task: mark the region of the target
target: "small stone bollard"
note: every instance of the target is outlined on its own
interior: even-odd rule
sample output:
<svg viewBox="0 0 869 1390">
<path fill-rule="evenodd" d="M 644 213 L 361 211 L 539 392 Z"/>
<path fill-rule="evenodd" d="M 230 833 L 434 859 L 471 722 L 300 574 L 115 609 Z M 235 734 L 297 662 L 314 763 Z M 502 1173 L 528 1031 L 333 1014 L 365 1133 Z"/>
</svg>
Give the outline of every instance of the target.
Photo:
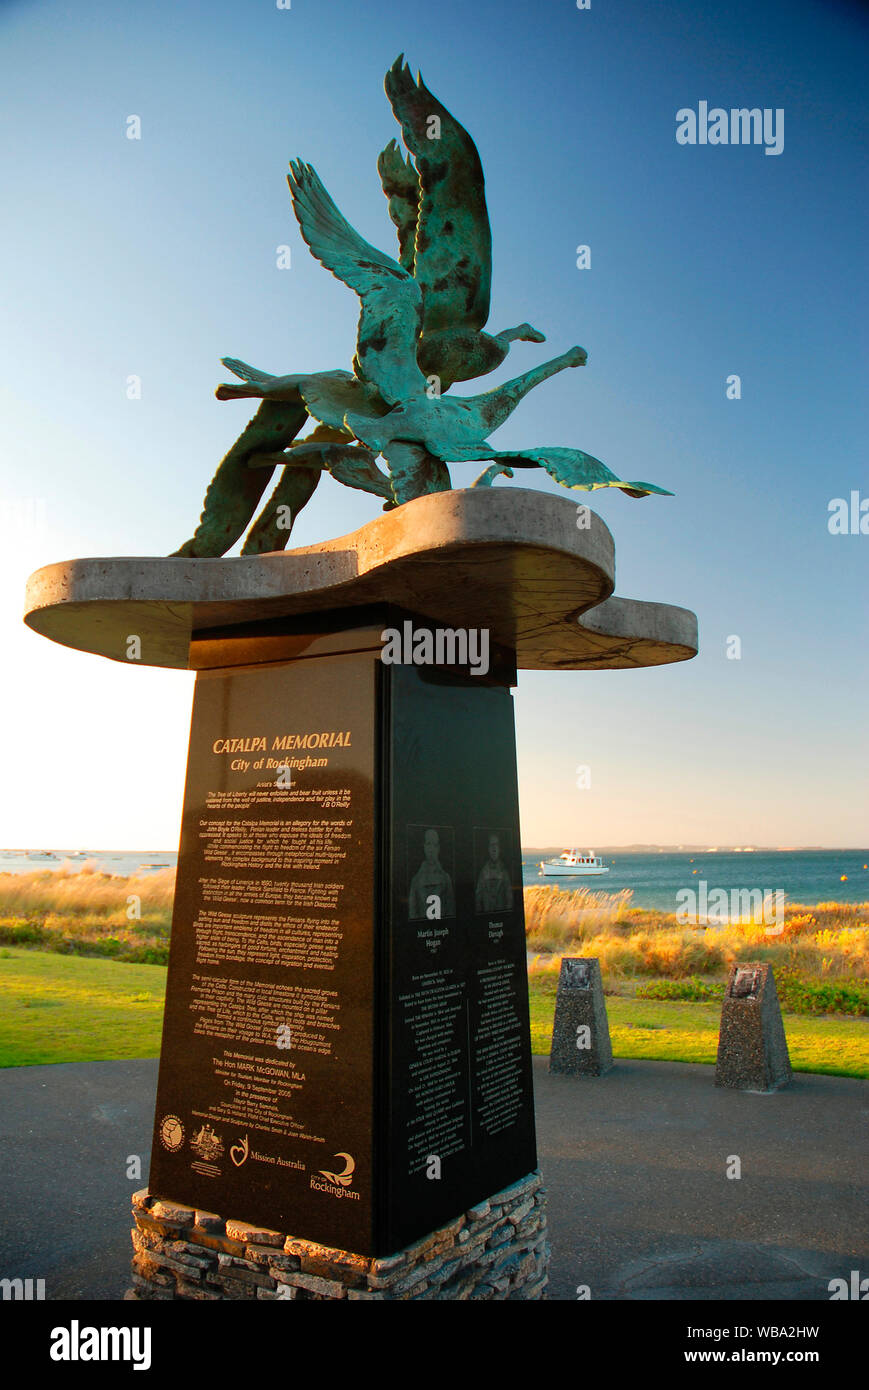
<svg viewBox="0 0 869 1390">
<path fill-rule="evenodd" d="M 715 1080 L 716 1086 L 762 1093 L 774 1091 L 788 1084 L 792 1077 L 786 1038 L 772 968 L 769 964 L 753 963 L 732 966 L 722 1010 Z"/>
<path fill-rule="evenodd" d="M 565 958 L 561 960 L 549 1068 L 550 1073 L 573 1075 L 602 1076 L 613 1068 L 611 1044 L 599 962 L 597 958 Z"/>
</svg>

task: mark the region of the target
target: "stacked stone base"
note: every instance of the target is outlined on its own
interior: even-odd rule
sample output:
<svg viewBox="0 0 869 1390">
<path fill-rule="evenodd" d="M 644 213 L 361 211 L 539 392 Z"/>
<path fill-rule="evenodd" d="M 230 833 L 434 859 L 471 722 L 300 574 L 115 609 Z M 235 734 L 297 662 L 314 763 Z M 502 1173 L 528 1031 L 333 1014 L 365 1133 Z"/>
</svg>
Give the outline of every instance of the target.
<svg viewBox="0 0 869 1390">
<path fill-rule="evenodd" d="M 124 1297 L 131 1300 L 341 1299 L 356 1300 L 537 1300 L 545 1296 L 550 1251 L 546 1235 L 545 1190 L 537 1172 L 481 1203 L 418 1242 L 386 1258 L 369 1258 L 161 1200 L 146 1189 L 133 1196 L 133 1286 Z"/>
</svg>

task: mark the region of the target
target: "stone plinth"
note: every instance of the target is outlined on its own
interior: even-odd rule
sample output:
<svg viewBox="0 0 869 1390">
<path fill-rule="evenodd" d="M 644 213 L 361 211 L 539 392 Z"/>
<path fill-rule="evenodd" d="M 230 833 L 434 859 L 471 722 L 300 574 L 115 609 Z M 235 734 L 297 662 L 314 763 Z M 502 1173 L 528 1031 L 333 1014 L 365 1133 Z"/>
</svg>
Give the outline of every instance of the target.
<svg viewBox="0 0 869 1390">
<path fill-rule="evenodd" d="M 716 1086 L 755 1092 L 770 1092 L 787 1085 L 791 1078 L 790 1060 L 772 968 L 769 964 L 751 963 L 732 966 L 722 1010 L 715 1080 Z"/>
<path fill-rule="evenodd" d="M 549 1247 L 546 1235 L 545 1192 L 539 1173 L 533 1173 L 404 1249 L 385 1258 L 369 1258 L 164 1201 L 143 1190 L 133 1196 L 133 1286 L 124 1297 L 129 1300 L 343 1299 L 352 1300 L 538 1300 L 544 1297 L 548 1278 Z"/>
<path fill-rule="evenodd" d="M 571 958 L 563 957 L 558 986 L 549 1069 L 551 1073 L 575 1075 L 600 1076 L 610 1071 L 613 1065 L 611 1044 L 599 962 L 596 958 Z"/>
</svg>

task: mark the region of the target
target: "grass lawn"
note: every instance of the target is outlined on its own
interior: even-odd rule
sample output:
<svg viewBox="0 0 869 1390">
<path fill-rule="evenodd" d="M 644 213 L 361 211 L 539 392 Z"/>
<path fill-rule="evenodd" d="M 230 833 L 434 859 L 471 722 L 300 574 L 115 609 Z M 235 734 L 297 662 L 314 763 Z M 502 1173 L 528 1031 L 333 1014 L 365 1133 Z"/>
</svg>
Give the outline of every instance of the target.
<svg viewBox="0 0 869 1390">
<path fill-rule="evenodd" d="M 17 948 L 0 949 L 0 1063 L 2 1067 L 159 1056 L 167 968 Z M 715 1063 L 720 1004 L 646 1000 L 610 995 L 607 1004 L 614 1054 L 619 1057 Z M 860 1018 L 784 1014 L 791 1064 L 797 1070 L 861 1077 L 869 1077 L 869 1023 Z M 531 976 L 531 1028 L 533 1052 L 548 1056 L 555 1003 L 556 975 Z"/>
<path fill-rule="evenodd" d="M 0 951 L 0 1067 L 159 1056 L 167 968 L 13 948 Z"/>
<path fill-rule="evenodd" d="M 606 1001 L 613 1051 L 615 1057 L 695 1062 L 716 1064 L 721 1003 L 659 1001 L 609 995 Z M 855 1017 L 782 1014 L 792 1070 L 869 1078 L 869 1021 Z M 532 975 L 530 993 L 532 1050 L 536 1055 L 549 1055 L 554 1013 L 557 975 Z"/>
</svg>

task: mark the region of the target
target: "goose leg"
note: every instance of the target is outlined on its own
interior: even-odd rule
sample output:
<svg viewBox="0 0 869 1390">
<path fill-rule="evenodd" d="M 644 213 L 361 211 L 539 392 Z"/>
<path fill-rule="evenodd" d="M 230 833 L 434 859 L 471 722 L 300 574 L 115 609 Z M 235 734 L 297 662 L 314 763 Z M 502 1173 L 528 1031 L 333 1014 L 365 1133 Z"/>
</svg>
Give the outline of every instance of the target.
<svg viewBox="0 0 869 1390">
<path fill-rule="evenodd" d="M 328 441 L 298 444 L 288 453 L 264 453 L 251 456 L 248 466 L 252 471 L 268 467 L 269 475 L 276 464 L 285 464 L 283 474 L 271 497 L 249 532 L 241 553 L 247 555 L 285 549 L 295 518 L 312 495 L 323 471 L 328 471 L 341 483 L 376 495 L 385 500 L 385 510 L 395 506 L 390 479 L 377 468 L 372 452 L 358 446 Z"/>
<path fill-rule="evenodd" d="M 199 525 L 193 537 L 172 554 L 179 557 L 217 557 L 225 554 L 243 533 L 253 515 L 274 470 L 274 465 L 255 469 L 249 467 L 250 456 L 280 449 L 290 443 L 304 426 L 308 414 L 304 404 L 263 401 L 245 430 L 221 462 L 207 491 Z"/>
<path fill-rule="evenodd" d="M 515 341 L 528 341 L 538 343 L 546 341 L 545 336 L 526 322 L 516 327 L 502 331 L 494 336 L 495 341 L 507 347 L 511 343 Z"/>
<path fill-rule="evenodd" d="M 450 490 L 451 484 L 449 472 L 444 462 L 433 455 L 420 443 L 403 440 L 391 440 L 382 450 L 389 469 L 392 491 L 396 503 L 400 504 L 428 493 Z"/>
<path fill-rule="evenodd" d="M 321 466 L 307 466 L 291 463 L 284 467 L 283 473 L 268 502 L 250 529 L 241 551 L 242 555 L 260 554 L 285 548 L 297 515 L 310 499 L 320 479 Z"/>
</svg>

